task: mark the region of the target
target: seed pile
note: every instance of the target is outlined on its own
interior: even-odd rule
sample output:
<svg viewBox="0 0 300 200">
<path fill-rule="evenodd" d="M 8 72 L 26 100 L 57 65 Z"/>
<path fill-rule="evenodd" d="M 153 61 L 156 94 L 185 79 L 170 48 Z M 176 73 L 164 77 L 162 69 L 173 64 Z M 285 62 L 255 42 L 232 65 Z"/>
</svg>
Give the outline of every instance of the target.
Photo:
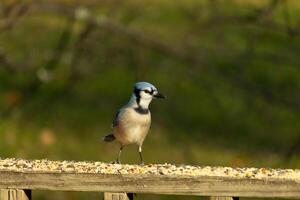
<svg viewBox="0 0 300 200">
<path fill-rule="evenodd" d="M 29 172 L 52 173 L 88 173 L 111 174 L 150 174 L 166 176 L 203 176 L 226 177 L 257 179 L 271 178 L 297 180 L 295 181 L 300 182 L 300 170 L 286 169 L 249 168 L 241 168 L 221 167 L 199 166 L 182 165 L 162 164 L 135 165 L 121 164 L 110 164 L 101 162 L 69 161 L 51 161 L 46 159 L 40 160 L 29 160 L 10 158 L 8 159 L 0 159 L 0 171 Z"/>
</svg>

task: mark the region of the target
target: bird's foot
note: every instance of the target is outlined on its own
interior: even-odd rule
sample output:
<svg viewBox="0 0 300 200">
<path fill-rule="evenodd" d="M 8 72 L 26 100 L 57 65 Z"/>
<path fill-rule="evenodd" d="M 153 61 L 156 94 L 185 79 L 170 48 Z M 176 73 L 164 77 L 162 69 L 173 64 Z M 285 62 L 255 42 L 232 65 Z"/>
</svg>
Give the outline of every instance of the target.
<svg viewBox="0 0 300 200">
<path fill-rule="evenodd" d="M 143 161 L 138 165 L 143 166 L 145 165 Z"/>
<path fill-rule="evenodd" d="M 109 164 L 120 164 L 122 163 L 118 160 L 114 161 L 113 161 Z"/>
</svg>

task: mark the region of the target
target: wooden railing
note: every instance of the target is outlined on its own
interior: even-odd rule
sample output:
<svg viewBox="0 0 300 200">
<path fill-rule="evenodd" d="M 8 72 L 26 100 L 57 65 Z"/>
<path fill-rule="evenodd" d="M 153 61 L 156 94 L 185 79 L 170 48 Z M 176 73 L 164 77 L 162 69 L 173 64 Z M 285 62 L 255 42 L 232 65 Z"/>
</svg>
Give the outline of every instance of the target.
<svg viewBox="0 0 300 200">
<path fill-rule="evenodd" d="M 238 197 L 271 197 L 294 198 L 300 198 L 300 170 L 282 169 L 248 168 L 208 167 L 162 164 L 151 164 L 142 166 L 136 165 L 128 165 L 110 164 L 97 162 L 59 161 L 39 160 L 5 159 L 0 161 L 0 178 L 1 200 L 30 200 L 32 190 L 81 191 L 91 191 L 104 192 L 104 199 L 131 199 L 134 197 L 133 193 L 169 194 L 176 195 L 188 195 L 211 196 L 211 199 L 238 199 Z"/>
</svg>

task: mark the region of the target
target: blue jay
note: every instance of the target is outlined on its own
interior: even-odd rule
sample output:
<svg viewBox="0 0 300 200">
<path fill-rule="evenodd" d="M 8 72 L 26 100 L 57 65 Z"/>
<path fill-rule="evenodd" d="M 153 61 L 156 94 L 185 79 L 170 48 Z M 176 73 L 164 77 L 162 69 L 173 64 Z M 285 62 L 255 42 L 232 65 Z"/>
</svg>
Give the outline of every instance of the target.
<svg viewBox="0 0 300 200">
<path fill-rule="evenodd" d="M 166 98 L 161 94 L 159 93 L 155 86 L 147 82 L 135 82 L 133 93 L 128 103 L 119 110 L 116 114 L 113 120 L 112 125 L 112 132 L 104 137 L 103 140 L 107 142 L 110 142 L 116 139 L 121 144 L 120 148 L 116 162 L 120 164 L 120 158 L 122 150 L 125 145 L 132 144 L 137 144 L 139 152 L 141 164 L 143 164 L 142 149 L 143 142 L 149 130 L 151 123 L 151 114 L 149 110 L 149 105 L 153 98 Z"/>
</svg>

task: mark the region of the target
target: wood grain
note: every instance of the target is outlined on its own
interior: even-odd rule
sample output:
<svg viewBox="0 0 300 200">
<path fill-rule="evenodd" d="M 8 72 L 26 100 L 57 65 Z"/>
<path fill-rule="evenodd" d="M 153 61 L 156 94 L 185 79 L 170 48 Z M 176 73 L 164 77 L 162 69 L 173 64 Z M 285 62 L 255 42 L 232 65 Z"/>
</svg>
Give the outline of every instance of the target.
<svg viewBox="0 0 300 200">
<path fill-rule="evenodd" d="M 217 200 L 222 200 L 219 198 L 236 197 L 275 197 L 300 198 L 300 170 L 286 169 L 244 168 L 198 166 L 163 164 L 131 165 L 110 164 L 101 162 L 71 161 L 31 160 L 9 158 L 7 159 L 0 159 L 0 189 L 56 190 L 57 191 L 90 191 L 110 193 L 140 193 L 161 194 L 184 195 L 216 196 Z"/>
<path fill-rule="evenodd" d="M 12 189 L 11 189 L 1 189 L 0 192 L 0 200 L 31 200 L 31 191 L 29 190 Z"/>
<path fill-rule="evenodd" d="M 212 196 L 211 195 L 210 200 L 239 200 L 239 198 L 237 197 L 231 197 L 217 196 Z"/>
<path fill-rule="evenodd" d="M 150 193 L 155 194 L 193 195 L 212 196 L 226 196 L 249 197 L 277 197 L 300 198 L 300 182 L 288 180 L 279 180 L 271 178 L 262 180 L 257 179 L 217 177 L 196 176 L 198 177 L 180 176 L 150 175 L 139 175 L 135 174 L 131 175 L 101 174 L 77 173 L 65 173 L 61 172 L 57 173 L 21 172 L 0 171 L 0 188 L 4 189 L 9 188 L 17 189 L 46 190 L 69 191 L 89 191 L 112 192 Z"/>
<path fill-rule="evenodd" d="M 127 193 L 110 193 L 106 192 L 105 194 L 104 192 L 104 200 L 133 200 L 128 198 L 130 197 L 127 196 Z"/>
</svg>

